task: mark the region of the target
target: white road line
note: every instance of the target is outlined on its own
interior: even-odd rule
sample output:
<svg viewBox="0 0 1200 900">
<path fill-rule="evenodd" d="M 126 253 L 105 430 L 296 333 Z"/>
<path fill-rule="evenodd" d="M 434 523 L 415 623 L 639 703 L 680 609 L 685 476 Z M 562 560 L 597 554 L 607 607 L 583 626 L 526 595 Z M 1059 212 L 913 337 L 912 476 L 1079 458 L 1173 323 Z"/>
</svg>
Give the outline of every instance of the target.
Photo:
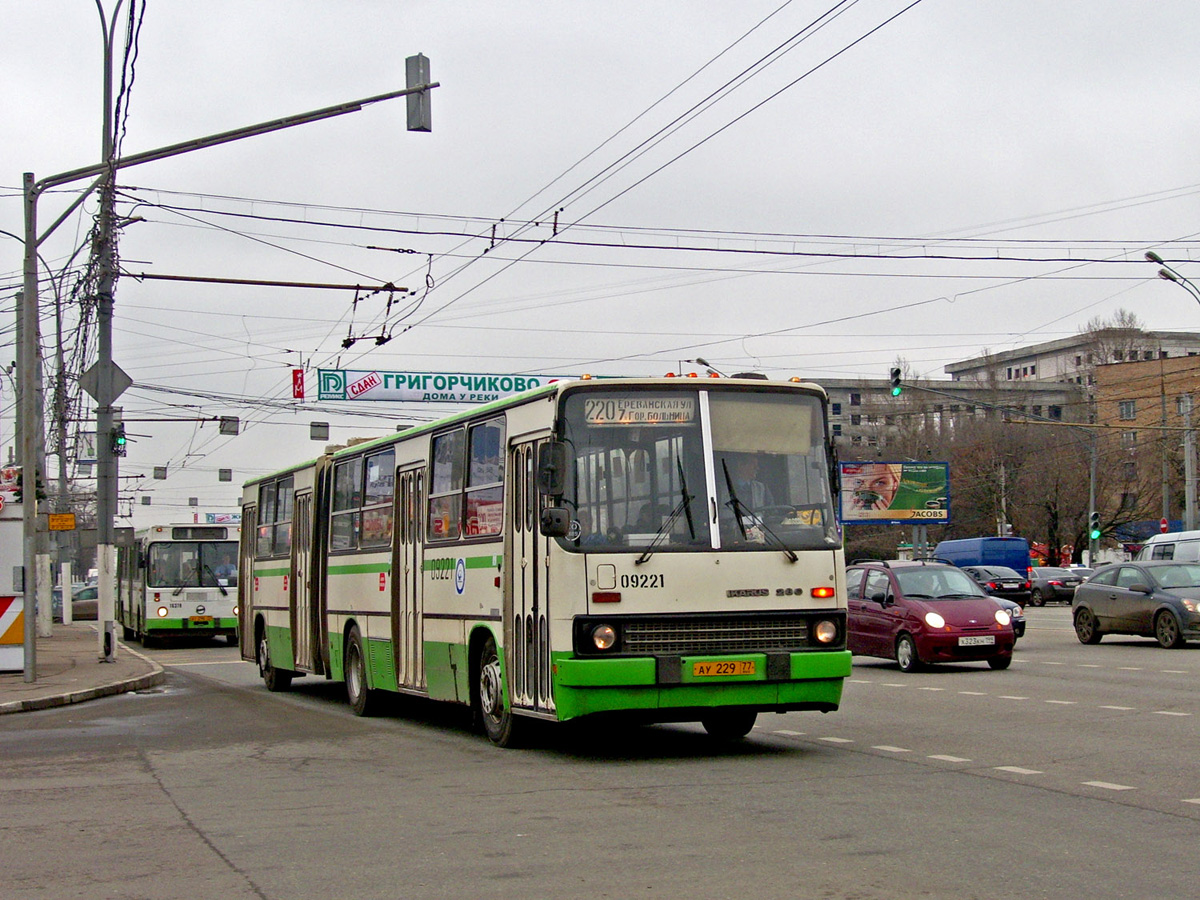
<svg viewBox="0 0 1200 900">
<path fill-rule="evenodd" d="M 1160 674 L 1178 674 L 1185 675 L 1189 673 L 1185 670 L 1161 670 Z"/>
<path fill-rule="evenodd" d="M 933 687 L 925 686 L 918 689 L 920 690 L 934 692 L 940 692 L 946 689 L 938 687 Z"/>
<path fill-rule="evenodd" d="M 1192 799 L 1184 799 L 1182 802 L 1194 804 L 1200 804 L 1200 798 L 1196 798 Z"/>
<path fill-rule="evenodd" d="M 948 755 L 931 755 L 927 758 L 942 761 L 956 763 L 967 763 L 972 761 L 970 759 L 957 757 Z"/>
<path fill-rule="evenodd" d="M 1043 701 L 1048 704 L 1063 705 L 1076 705 L 1078 701 L 1052 700 Z"/>
<path fill-rule="evenodd" d="M 908 749 L 885 745 L 878 745 L 871 748 L 872 749 L 886 752 L 897 753 L 908 753 L 912 751 Z"/>
<path fill-rule="evenodd" d="M 1135 787 L 1099 781 L 1090 781 L 1081 783 L 1086 786 L 1090 786 L 1103 789 L 1117 791 L 1133 790 Z"/>
<path fill-rule="evenodd" d="M 1144 670 L 1140 667 L 1129 667 L 1118 667 L 1118 671 L 1141 671 Z"/>
<path fill-rule="evenodd" d="M 780 729 L 781 730 L 776 730 L 772 733 L 776 734 L 799 737 L 797 736 L 802 736 L 806 733 L 796 731 Z"/>
<path fill-rule="evenodd" d="M 907 687 L 907 683 L 890 683 L 886 682 L 881 684 L 881 686 L 890 687 L 898 687 L 900 688 Z"/>
<path fill-rule="evenodd" d="M 1043 664 L 1047 665 L 1058 666 L 1066 665 L 1066 663 L 1059 661 L 1043 661 Z"/>
<path fill-rule="evenodd" d="M 1192 715 L 1192 713 L 1175 711 L 1163 711 L 1153 711 L 1153 714 L 1166 716 L 1187 717 Z"/>
<path fill-rule="evenodd" d="M 1103 668 L 1099 665 L 1095 664 L 1077 664 L 1077 667 L 1084 668 L 1089 668 L 1096 669 Z"/>
<path fill-rule="evenodd" d="M 1121 706 L 1107 705 L 1103 705 L 1098 708 L 1119 711 L 1132 711 L 1136 708 L 1131 707 Z"/>
<path fill-rule="evenodd" d="M 1001 695 L 999 699 L 1013 700 L 1024 701 L 1030 698 L 1025 696 L 1005 695 Z"/>
<path fill-rule="evenodd" d="M 960 695 L 975 696 L 987 696 L 987 692 L 967 691 L 960 691 L 958 692 Z"/>
<path fill-rule="evenodd" d="M 1044 772 L 1038 770 L 1034 770 L 1013 766 L 1001 766 L 997 767 L 993 767 L 998 771 L 1002 771 L 1015 774 L 1028 775 L 1037 775 L 1044 774 Z"/>
<path fill-rule="evenodd" d="M 825 742 L 840 744 L 846 744 L 855 742 L 851 739 L 847 739 L 838 737 L 823 737 L 818 740 Z"/>
<path fill-rule="evenodd" d="M 874 683 L 870 680 L 864 679 L 849 679 L 850 683 L 861 684 L 870 684 Z"/>
</svg>

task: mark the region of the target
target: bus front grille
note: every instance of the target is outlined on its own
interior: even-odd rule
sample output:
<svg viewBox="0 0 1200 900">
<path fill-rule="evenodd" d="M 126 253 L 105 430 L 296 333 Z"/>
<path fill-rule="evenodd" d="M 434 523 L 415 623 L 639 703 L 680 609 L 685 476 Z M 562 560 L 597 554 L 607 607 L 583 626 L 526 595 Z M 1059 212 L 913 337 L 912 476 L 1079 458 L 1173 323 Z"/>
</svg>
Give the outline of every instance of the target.
<svg viewBox="0 0 1200 900">
<path fill-rule="evenodd" d="M 808 643 L 808 624 L 805 619 L 796 617 L 735 617 L 714 619 L 631 619 L 626 621 L 622 630 L 622 652 L 633 654 L 711 654 L 803 649 Z"/>
</svg>

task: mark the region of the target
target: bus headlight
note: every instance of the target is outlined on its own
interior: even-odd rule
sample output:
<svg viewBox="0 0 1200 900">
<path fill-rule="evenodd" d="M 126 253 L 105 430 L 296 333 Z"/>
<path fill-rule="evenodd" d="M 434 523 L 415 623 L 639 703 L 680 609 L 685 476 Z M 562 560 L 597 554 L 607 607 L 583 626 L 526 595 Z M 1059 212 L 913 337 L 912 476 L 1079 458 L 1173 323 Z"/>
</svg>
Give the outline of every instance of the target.
<svg viewBox="0 0 1200 900">
<path fill-rule="evenodd" d="M 828 644 L 836 641 L 838 630 L 835 622 L 828 620 L 822 620 L 817 623 L 813 633 L 817 641 L 824 644 Z"/>
<path fill-rule="evenodd" d="M 165 618 L 168 614 L 168 610 L 166 606 L 161 606 L 157 608 L 157 614 L 159 618 Z"/>
<path fill-rule="evenodd" d="M 612 648 L 616 642 L 616 633 L 614 627 L 604 624 L 595 627 L 592 631 L 592 639 L 595 646 L 598 650 L 607 650 Z"/>
<path fill-rule="evenodd" d="M 238 605 L 235 604 L 232 610 L 233 617 L 237 617 L 239 614 L 239 609 Z"/>
</svg>

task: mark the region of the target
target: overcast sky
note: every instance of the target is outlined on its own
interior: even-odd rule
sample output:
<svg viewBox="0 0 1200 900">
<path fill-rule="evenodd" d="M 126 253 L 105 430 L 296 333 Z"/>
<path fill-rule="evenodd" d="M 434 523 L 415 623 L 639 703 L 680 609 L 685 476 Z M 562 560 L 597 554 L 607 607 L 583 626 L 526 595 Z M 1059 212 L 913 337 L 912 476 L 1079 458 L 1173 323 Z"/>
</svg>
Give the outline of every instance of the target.
<svg viewBox="0 0 1200 900">
<path fill-rule="evenodd" d="M 256 2 L 136 0 L 141 20 L 121 148 L 125 155 L 404 87 L 404 57 L 425 53 L 435 81 L 432 134 L 406 133 L 402 98 L 345 116 L 121 171 L 121 213 L 134 219 L 121 234 L 113 355 L 136 384 L 120 399 L 126 418 L 240 416 L 245 434 L 221 439 L 212 423 L 133 423 L 123 496 L 136 498 L 138 522 L 187 516 L 190 495 L 208 512 L 233 508 L 242 480 L 316 455 L 308 422 L 333 421 L 333 440 L 393 430 L 396 416 L 424 421 L 446 408 L 292 402 L 291 368 L 303 365 L 314 398 L 317 368 L 503 373 L 655 375 L 698 367 L 685 361 L 702 355 L 723 371 L 755 369 L 780 378 L 883 378 L 898 357 L 918 376 L 940 378 L 951 361 L 1077 333 L 1090 318 L 1128 309 L 1154 330 L 1200 330 L 1200 307 L 1179 287 L 1159 280 L 1142 254 L 1151 247 L 1197 277 L 1200 115 L 1195 99 L 1200 8 L 1185 0 L 922 0 L 679 2 Z M 22 234 L 21 173 L 45 177 L 100 161 L 102 30 L 94 0 L 0 0 L 4 40 L 0 61 L 0 231 Z M 22 244 L 0 233 L 0 359 L 15 358 L 11 325 Z M 408 288 L 408 292 L 309 290 L 136 279 L 141 274 Z M 40 249 L 56 271 L 84 240 L 97 206 L 89 199 Z M 12 442 L 12 383 L 4 379 L 0 436 L 5 460 Z M 38 204 L 44 230 L 75 194 L 49 193 Z M 125 0 L 116 39 L 118 79 L 124 44 Z M 217 469 L 234 468 L 234 485 L 217 483 Z M 168 481 L 151 481 L 153 466 L 168 466 Z"/>
</svg>

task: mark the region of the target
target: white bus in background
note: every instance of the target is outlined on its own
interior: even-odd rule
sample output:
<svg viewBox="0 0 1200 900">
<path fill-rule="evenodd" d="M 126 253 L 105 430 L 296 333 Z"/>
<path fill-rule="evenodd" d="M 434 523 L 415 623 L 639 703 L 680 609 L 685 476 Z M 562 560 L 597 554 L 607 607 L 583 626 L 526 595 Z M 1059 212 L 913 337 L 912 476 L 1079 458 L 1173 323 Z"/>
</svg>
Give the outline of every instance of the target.
<svg viewBox="0 0 1200 900">
<path fill-rule="evenodd" d="M 115 620 L 122 627 L 124 640 L 138 639 L 147 647 L 166 637 L 224 636 L 230 645 L 237 644 L 237 605 L 239 524 L 160 524 L 137 531 L 133 546 L 117 548 L 117 585 Z"/>
</svg>

